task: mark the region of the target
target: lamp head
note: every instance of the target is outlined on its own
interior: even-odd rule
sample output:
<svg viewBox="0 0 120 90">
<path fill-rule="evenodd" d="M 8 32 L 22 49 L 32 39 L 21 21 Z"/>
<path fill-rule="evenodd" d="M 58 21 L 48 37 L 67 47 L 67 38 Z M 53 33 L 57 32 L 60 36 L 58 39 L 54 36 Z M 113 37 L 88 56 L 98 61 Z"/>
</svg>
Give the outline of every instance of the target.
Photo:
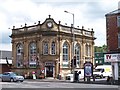
<svg viewBox="0 0 120 90">
<path fill-rule="evenodd" d="M 65 10 L 64 12 L 68 13 L 69 12 Z"/>
</svg>

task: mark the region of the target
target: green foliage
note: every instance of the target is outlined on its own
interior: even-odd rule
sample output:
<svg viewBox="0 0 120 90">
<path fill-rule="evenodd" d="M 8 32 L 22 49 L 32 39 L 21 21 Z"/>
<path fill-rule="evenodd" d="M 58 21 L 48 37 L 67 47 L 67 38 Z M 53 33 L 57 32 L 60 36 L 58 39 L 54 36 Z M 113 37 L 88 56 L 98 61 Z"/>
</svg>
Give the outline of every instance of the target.
<svg viewBox="0 0 120 90">
<path fill-rule="evenodd" d="M 94 51 L 97 52 L 107 52 L 107 45 L 104 44 L 103 46 L 94 46 Z"/>
</svg>

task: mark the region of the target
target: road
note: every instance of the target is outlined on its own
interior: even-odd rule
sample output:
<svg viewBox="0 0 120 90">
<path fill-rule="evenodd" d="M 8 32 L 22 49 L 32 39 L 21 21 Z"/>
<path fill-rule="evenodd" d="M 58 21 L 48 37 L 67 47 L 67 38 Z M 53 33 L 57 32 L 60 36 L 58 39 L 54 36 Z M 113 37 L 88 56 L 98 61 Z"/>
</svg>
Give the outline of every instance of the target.
<svg viewBox="0 0 120 90">
<path fill-rule="evenodd" d="M 52 81 L 54 82 L 48 81 L 33 80 L 26 80 L 23 82 L 0 82 L 0 83 L 2 90 L 15 90 L 13 89 L 18 90 L 22 90 L 26 89 L 24 90 L 29 89 L 40 90 L 40 88 L 45 88 L 46 90 L 51 88 L 51 90 L 56 89 L 54 90 L 62 89 L 64 90 L 69 89 L 71 90 L 78 89 L 80 90 L 80 88 L 86 90 L 96 90 L 97 87 L 97 90 L 116 90 L 120 90 L 120 89 L 118 89 L 119 87 L 116 85 L 110 85 L 96 84 L 90 84 L 76 83 L 66 82 L 60 81 L 62 82 L 56 81 Z M 5 89 L 6 88 L 8 89 Z M 23 89 L 20 89 L 21 88 Z"/>
</svg>

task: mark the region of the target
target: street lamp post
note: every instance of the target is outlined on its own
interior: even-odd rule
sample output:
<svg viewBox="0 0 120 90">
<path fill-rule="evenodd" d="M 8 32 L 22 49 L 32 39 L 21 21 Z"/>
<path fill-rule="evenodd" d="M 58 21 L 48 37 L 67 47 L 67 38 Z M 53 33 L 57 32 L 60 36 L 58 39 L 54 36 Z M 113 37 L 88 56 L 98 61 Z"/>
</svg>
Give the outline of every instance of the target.
<svg viewBox="0 0 120 90">
<path fill-rule="evenodd" d="M 74 77 L 75 77 L 74 73 L 75 69 L 74 71 L 75 67 L 74 62 L 74 43 L 75 39 L 74 32 L 74 13 L 68 12 L 69 11 L 65 11 L 63 12 L 68 13 L 72 15 L 73 16 L 73 20 L 72 33 L 73 36 L 72 37 L 73 42 L 72 49 L 72 53 L 73 65 L 72 64 L 73 68 L 73 80 L 74 82 Z"/>
</svg>

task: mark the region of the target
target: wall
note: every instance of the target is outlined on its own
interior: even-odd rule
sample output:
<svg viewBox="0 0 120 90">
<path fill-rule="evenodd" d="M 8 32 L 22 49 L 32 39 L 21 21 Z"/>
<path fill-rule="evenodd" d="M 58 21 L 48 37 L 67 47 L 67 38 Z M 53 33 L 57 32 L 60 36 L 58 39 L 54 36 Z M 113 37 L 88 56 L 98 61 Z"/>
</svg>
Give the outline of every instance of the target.
<svg viewBox="0 0 120 90">
<path fill-rule="evenodd" d="M 108 51 L 113 51 L 117 50 L 118 46 L 118 34 L 117 21 L 117 15 L 108 15 L 106 18 L 106 24 L 107 34 L 106 32 L 107 36 L 106 38 L 107 40 Z"/>
<path fill-rule="evenodd" d="M 0 65 L 1 70 L 0 68 L 0 73 L 8 72 L 11 71 L 7 65 L 5 64 L 4 64 Z"/>
</svg>

